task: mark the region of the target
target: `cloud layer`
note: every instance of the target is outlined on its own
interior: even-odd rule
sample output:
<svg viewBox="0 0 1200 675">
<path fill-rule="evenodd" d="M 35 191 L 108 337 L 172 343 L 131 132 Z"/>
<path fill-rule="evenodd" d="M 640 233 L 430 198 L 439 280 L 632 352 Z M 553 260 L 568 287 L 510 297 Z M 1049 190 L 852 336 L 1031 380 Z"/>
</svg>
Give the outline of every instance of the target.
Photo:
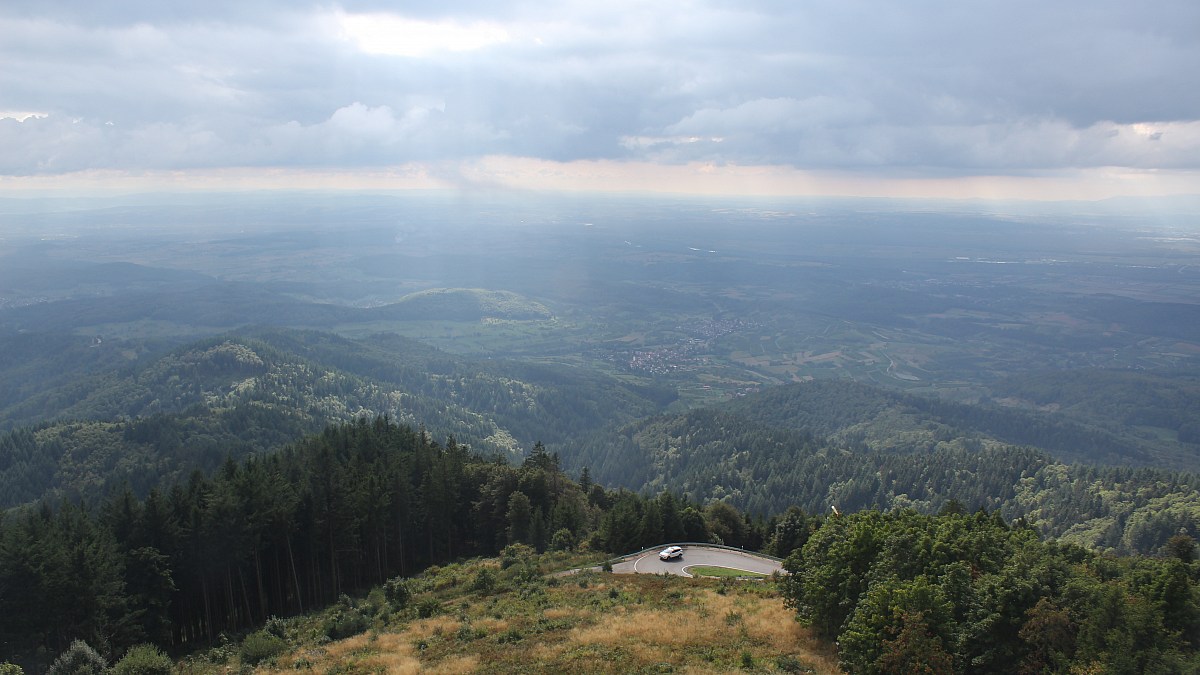
<svg viewBox="0 0 1200 675">
<path fill-rule="evenodd" d="M 0 10 L 0 175 L 19 176 L 95 170 L 168 171 L 230 167 L 371 168 L 508 156 L 560 162 L 579 160 L 663 164 L 714 163 L 925 176 L 1028 174 L 1099 167 L 1188 171 L 1200 168 L 1200 2 L 1172 0 L 1145 5 L 1119 0 L 937 2 L 876 0 L 632 2 L 443 2 L 426 4 L 349 1 L 337 6 L 265 0 L 211 0 L 203 3 L 123 2 L 9 0 Z"/>
</svg>

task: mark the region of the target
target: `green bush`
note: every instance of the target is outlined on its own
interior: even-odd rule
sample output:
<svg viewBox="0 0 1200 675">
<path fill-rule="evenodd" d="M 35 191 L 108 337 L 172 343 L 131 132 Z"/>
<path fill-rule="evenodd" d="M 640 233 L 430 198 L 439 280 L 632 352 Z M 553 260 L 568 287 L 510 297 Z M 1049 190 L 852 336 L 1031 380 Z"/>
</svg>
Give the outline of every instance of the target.
<svg viewBox="0 0 1200 675">
<path fill-rule="evenodd" d="M 366 631 L 371 625 L 371 619 L 356 608 L 337 608 L 328 615 L 323 623 L 323 632 L 329 639 L 338 640 L 357 635 Z"/>
<path fill-rule="evenodd" d="M 525 562 L 515 569 L 513 576 L 514 580 L 519 584 L 525 585 L 539 583 L 543 580 L 543 573 L 540 567 L 534 563 L 530 562 Z"/>
<path fill-rule="evenodd" d="M 2 662 L 0 665 L 0 675 L 24 675 L 23 669 L 18 665 L 7 662 Z"/>
<path fill-rule="evenodd" d="M 361 614 L 370 618 L 381 616 L 386 617 L 392 610 L 391 604 L 386 598 L 385 592 L 379 587 L 372 589 L 365 598 L 357 604 L 357 608 Z"/>
<path fill-rule="evenodd" d="M 483 567 L 477 573 L 471 587 L 473 591 L 485 594 L 489 594 L 495 589 L 497 580 L 494 572 L 489 567 Z"/>
<path fill-rule="evenodd" d="M 406 580 L 400 577 L 396 577 L 386 581 L 383 587 L 385 596 L 394 611 L 402 610 L 406 607 L 412 595 L 410 587 Z"/>
<path fill-rule="evenodd" d="M 457 631 L 457 639 L 462 642 L 468 642 L 486 637 L 486 631 L 472 627 L 469 623 L 463 623 Z"/>
<path fill-rule="evenodd" d="M 521 561 L 528 560 L 536 554 L 536 551 L 531 547 L 524 544 L 516 543 L 508 545 L 504 548 L 501 554 L 501 569 L 507 569 Z"/>
<path fill-rule="evenodd" d="M 790 673 L 811 673 L 814 671 L 800 662 L 796 657 L 788 655 L 778 657 L 776 661 L 776 666 L 779 671 Z"/>
<path fill-rule="evenodd" d="M 167 675 L 173 671 L 174 663 L 168 656 L 155 646 L 150 644 L 140 644 L 131 648 L 121 660 L 117 662 L 110 672 L 113 675 Z"/>
<path fill-rule="evenodd" d="M 417 604 L 417 610 L 419 618 L 429 618 L 441 612 L 441 605 L 436 598 L 426 598 Z"/>
<path fill-rule="evenodd" d="M 568 528 L 561 528 L 552 535 L 550 543 L 550 549 L 554 551 L 569 551 L 574 549 L 576 544 L 575 536 Z"/>
<path fill-rule="evenodd" d="M 278 656 L 287 650 L 287 644 L 280 638 L 264 630 L 249 634 L 243 641 L 239 653 L 241 661 L 248 665 L 256 665 L 264 661 Z"/>
<path fill-rule="evenodd" d="M 524 635 L 518 628 L 511 628 L 506 631 L 497 637 L 497 642 L 501 644 L 513 644 L 519 642 L 524 639 Z"/>
<path fill-rule="evenodd" d="M 264 626 L 264 631 L 282 639 L 286 639 L 286 634 L 287 622 L 283 619 L 277 616 L 272 615 L 267 620 Z"/>
<path fill-rule="evenodd" d="M 83 640 L 75 640 L 54 662 L 47 671 L 47 675 L 100 675 L 106 671 L 108 667 L 106 660 Z"/>
</svg>

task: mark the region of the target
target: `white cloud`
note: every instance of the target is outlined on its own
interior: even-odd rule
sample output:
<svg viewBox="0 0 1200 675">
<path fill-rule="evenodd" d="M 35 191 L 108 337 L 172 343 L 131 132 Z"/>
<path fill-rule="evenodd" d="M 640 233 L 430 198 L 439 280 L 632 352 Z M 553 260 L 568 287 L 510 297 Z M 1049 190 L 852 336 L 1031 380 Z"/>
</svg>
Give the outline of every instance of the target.
<svg viewBox="0 0 1200 675">
<path fill-rule="evenodd" d="M 510 41 L 510 34 L 501 26 L 491 22 L 480 22 L 463 23 L 451 20 L 430 21 L 413 19 L 387 13 L 369 13 L 365 14 L 342 14 L 338 17 L 343 36 L 356 44 L 359 49 L 366 53 L 410 57 L 427 57 L 443 52 L 470 52 Z"/>
<path fill-rule="evenodd" d="M 42 112 L 22 111 L 0 110 L 0 119 L 12 119 L 22 123 L 29 118 L 33 118 L 37 119 L 46 117 L 47 113 Z"/>
<path fill-rule="evenodd" d="M 239 166 L 384 167 L 415 162 L 469 163 L 483 156 L 526 157 L 556 162 L 599 161 L 787 166 L 795 169 L 973 175 L 1114 167 L 1142 170 L 1200 169 L 1200 90 L 1193 81 L 1200 70 L 1200 2 L 1164 0 L 1150 12 L 1122 0 L 986 0 L 970 3 L 815 0 L 807 3 L 694 1 L 647 3 L 633 0 L 493 3 L 471 1 L 400 5 L 382 0 L 344 0 L 342 5 L 255 0 L 199 3 L 97 3 L 80 0 L 15 0 L 0 7 L 0 106 L 0 173 L 15 175 L 98 169 L 133 170 Z"/>
</svg>

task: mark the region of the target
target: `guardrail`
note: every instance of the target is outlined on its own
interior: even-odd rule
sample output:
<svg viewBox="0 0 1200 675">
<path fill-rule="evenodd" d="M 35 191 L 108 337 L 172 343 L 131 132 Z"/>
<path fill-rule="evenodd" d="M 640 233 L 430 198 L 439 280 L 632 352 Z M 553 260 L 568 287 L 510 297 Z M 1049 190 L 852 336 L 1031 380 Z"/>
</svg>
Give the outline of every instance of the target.
<svg viewBox="0 0 1200 675">
<path fill-rule="evenodd" d="M 642 549 L 642 550 L 618 556 L 605 561 L 610 564 L 621 561 L 653 551 L 660 550 L 669 546 L 698 547 L 721 549 L 732 551 L 769 559 L 782 563 L 784 559 L 759 552 L 747 550 L 743 548 L 704 542 L 669 542 Z"/>
</svg>

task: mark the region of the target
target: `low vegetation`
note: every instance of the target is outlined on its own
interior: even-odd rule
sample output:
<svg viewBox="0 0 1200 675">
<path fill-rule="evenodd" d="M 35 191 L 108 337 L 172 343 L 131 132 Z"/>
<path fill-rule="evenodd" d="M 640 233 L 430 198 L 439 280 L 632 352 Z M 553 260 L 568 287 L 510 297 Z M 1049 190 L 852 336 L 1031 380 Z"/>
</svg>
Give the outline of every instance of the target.
<svg viewBox="0 0 1200 675">
<path fill-rule="evenodd" d="M 741 582 L 584 572 L 563 577 L 541 575 L 541 571 L 582 564 L 594 558 L 578 554 L 534 554 L 519 546 L 500 558 L 480 559 L 433 568 L 405 583 L 412 593 L 411 601 L 397 608 L 380 588 L 361 598 L 349 598 L 328 610 L 286 621 L 287 650 L 267 659 L 248 663 L 241 655 L 246 649 L 210 649 L 181 663 L 182 672 L 196 675 L 251 666 L 258 672 L 378 673 L 566 672 L 595 673 L 671 672 L 719 673 L 748 668 L 752 672 L 839 673 L 835 657 L 785 608 L 777 587 L 771 582 Z M 366 618 L 368 624 L 351 636 L 331 641 L 325 630 L 331 617 L 345 612 L 349 606 Z M 473 582 L 480 578 L 494 579 L 486 590 Z"/>
</svg>

